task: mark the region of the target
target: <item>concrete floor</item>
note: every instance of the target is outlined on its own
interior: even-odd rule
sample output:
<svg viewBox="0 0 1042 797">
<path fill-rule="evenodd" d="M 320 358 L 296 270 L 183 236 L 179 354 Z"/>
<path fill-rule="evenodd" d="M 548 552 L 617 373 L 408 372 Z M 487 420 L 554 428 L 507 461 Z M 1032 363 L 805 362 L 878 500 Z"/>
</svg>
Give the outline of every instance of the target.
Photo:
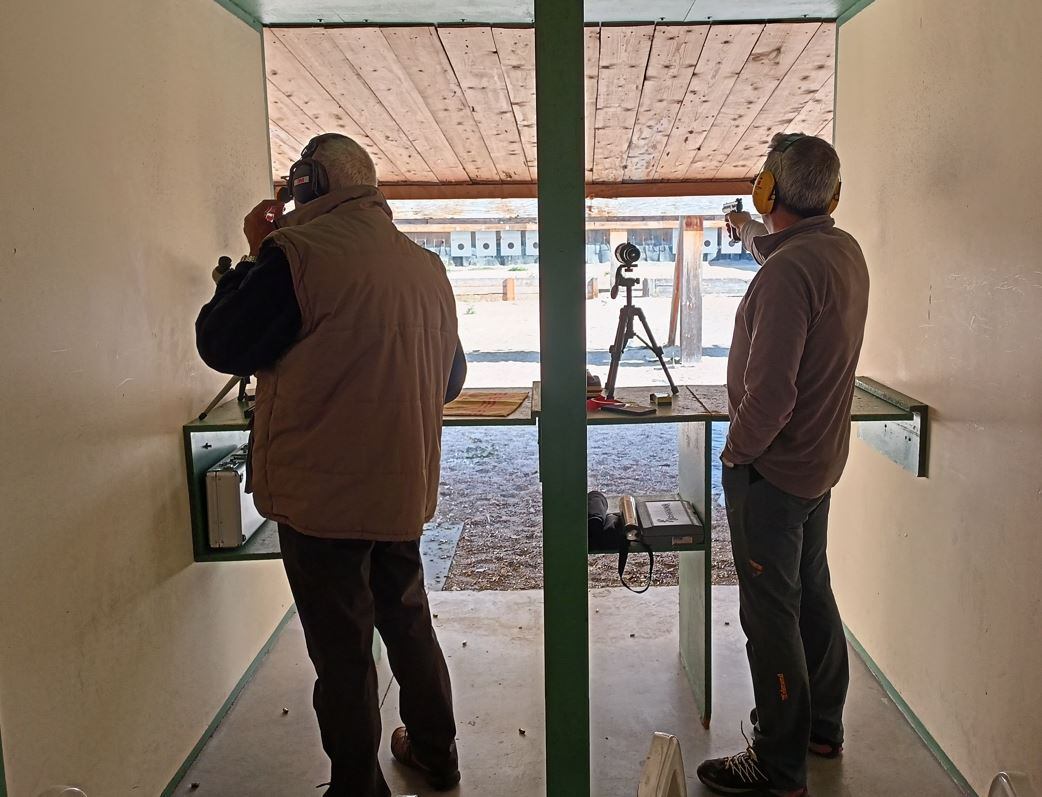
<svg viewBox="0 0 1042 797">
<path fill-rule="evenodd" d="M 591 591 L 591 677 L 593 796 L 598 797 L 633 797 L 652 731 L 669 731 L 680 738 L 691 797 L 709 794 L 693 775 L 702 758 L 735 753 L 744 747 L 738 725 L 747 721 L 752 698 L 734 587 L 714 587 L 714 712 L 711 730 L 702 729 L 677 656 L 677 589 L 662 587 L 640 596 L 616 588 Z M 544 794 L 544 762 L 541 635 L 542 592 L 442 592 L 430 594 L 439 634 L 453 675 L 463 781 L 455 797 L 538 797 Z M 328 772 L 310 702 L 313 674 L 298 621 L 290 624 L 175 793 L 221 797 L 290 797 L 319 794 L 315 787 L 326 780 Z M 815 797 L 944 797 L 961 794 L 852 651 L 846 754 L 838 761 L 810 760 L 810 788 Z M 386 748 L 381 762 L 394 794 L 427 794 L 431 791 L 393 762 Z M 380 665 L 385 740 L 397 724 L 397 691 L 384 659 Z"/>
</svg>

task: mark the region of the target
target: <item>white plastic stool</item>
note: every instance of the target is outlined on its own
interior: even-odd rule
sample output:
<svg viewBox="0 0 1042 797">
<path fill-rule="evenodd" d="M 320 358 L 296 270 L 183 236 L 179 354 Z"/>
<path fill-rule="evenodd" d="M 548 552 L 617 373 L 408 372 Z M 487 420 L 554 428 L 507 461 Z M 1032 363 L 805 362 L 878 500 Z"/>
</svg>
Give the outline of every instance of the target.
<svg viewBox="0 0 1042 797">
<path fill-rule="evenodd" d="M 676 736 L 663 733 L 654 733 L 650 750 L 642 772 L 637 792 L 637 797 L 687 797 L 686 779 L 680 746 Z"/>
</svg>

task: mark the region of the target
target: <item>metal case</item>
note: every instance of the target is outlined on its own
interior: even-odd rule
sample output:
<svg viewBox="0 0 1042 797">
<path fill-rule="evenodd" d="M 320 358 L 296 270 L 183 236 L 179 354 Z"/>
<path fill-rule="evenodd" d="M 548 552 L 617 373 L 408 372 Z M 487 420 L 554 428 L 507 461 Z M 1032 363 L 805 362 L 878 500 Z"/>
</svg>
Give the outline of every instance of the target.
<svg viewBox="0 0 1042 797">
<path fill-rule="evenodd" d="M 205 477 L 206 485 L 207 516 L 209 543 L 212 548 L 231 548 L 243 545 L 265 521 L 257 511 L 252 496 L 245 492 L 245 480 L 248 445 L 243 445 L 208 470 Z"/>
<path fill-rule="evenodd" d="M 653 500 L 637 499 L 636 508 L 643 538 L 648 541 L 654 540 L 668 542 L 675 546 L 705 543 L 705 530 L 689 503 L 680 498 L 668 500 Z"/>
</svg>

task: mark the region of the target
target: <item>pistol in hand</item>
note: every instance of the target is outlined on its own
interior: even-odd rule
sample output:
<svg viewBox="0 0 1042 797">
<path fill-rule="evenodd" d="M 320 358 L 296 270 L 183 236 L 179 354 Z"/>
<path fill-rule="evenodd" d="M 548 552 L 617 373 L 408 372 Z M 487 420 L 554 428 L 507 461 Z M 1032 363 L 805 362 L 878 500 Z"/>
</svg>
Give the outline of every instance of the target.
<svg viewBox="0 0 1042 797">
<path fill-rule="evenodd" d="M 732 202 L 728 202 L 723 205 L 722 211 L 725 215 L 725 225 L 732 244 L 739 243 L 741 240 L 739 233 L 726 218 L 727 215 L 733 213 L 739 213 L 743 212 L 743 203 L 741 197 Z"/>
</svg>

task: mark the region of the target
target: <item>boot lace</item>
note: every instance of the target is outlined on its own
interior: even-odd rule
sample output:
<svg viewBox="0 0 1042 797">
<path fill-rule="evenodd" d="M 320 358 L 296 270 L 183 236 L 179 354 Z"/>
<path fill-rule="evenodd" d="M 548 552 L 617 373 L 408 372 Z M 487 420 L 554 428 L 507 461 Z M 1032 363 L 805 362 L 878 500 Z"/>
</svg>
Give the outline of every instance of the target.
<svg viewBox="0 0 1042 797">
<path fill-rule="evenodd" d="M 760 783 L 768 780 L 767 776 L 759 766 L 756 754 L 749 739 L 744 730 L 744 723 L 740 729 L 747 744 L 746 750 L 733 756 L 727 757 L 724 761 L 724 767 L 743 782 L 751 784 Z"/>
</svg>

